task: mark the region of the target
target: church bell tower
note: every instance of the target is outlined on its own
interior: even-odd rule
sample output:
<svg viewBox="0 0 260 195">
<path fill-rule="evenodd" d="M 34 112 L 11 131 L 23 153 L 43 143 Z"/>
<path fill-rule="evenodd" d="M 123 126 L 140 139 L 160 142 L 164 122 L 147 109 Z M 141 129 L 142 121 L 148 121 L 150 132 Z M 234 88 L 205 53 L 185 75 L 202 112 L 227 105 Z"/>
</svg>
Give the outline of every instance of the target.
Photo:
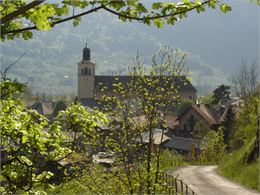
<svg viewBox="0 0 260 195">
<path fill-rule="evenodd" d="M 87 47 L 87 43 L 86 46 L 83 50 L 83 56 L 82 61 L 78 63 L 78 97 L 79 99 L 94 98 L 95 79 L 95 63 L 91 61 L 91 52 L 89 48 Z"/>
</svg>

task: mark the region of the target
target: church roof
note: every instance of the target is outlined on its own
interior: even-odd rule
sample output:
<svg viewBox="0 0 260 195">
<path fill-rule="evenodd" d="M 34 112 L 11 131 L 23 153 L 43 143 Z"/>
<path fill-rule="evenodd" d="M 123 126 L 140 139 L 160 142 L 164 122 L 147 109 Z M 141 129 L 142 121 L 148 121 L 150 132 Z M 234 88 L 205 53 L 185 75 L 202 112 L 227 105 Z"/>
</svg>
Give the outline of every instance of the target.
<svg viewBox="0 0 260 195">
<path fill-rule="evenodd" d="M 121 83 L 126 83 L 130 82 L 133 78 L 133 76 L 109 76 L 97 75 L 99 76 L 95 76 L 95 87 L 96 87 L 101 84 L 105 85 L 108 89 L 108 90 L 112 90 L 113 88 L 113 83 L 115 83 L 115 78 L 118 78 L 118 81 Z M 191 84 L 185 76 L 180 76 L 178 77 L 174 77 L 173 76 L 175 84 L 180 87 L 179 90 L 180 91 L 197 91 L 195 87 Z M 147 77 L 152 77 L 156 78 L 159 76 L 149 76 Z"/>
</svg>

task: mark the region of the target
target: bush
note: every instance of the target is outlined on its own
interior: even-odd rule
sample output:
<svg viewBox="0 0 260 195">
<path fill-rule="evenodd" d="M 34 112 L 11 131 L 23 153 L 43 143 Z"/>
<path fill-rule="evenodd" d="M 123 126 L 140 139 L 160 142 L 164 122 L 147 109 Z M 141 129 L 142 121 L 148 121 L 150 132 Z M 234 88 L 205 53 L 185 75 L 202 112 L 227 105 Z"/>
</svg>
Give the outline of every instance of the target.
<svg viewBox="0 0 260 195">
<path fill-rule="evenodd" d="M 201 160 L 209 162 L 218 163 L 224 156 L 226 152 L 226 146 L 224 143 L 224 139 L 223 132 L 220 130 L 216 131 L 210 130 L 204 138 L 203 137 L 202 144 L 202 152 L 200 156 Z"/>
</svg>

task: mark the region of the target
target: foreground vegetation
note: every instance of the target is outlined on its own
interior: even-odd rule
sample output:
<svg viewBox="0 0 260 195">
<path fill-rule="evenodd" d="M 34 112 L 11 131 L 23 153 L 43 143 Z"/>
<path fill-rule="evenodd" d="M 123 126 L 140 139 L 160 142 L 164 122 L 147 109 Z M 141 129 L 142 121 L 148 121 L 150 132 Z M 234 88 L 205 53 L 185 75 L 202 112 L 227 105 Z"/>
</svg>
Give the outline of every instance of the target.
<svg viewBox="0 0 260 195">
<path fill-rule="evenodd" d="M 260 118 L 259 117 L 260 89 L 259 82 L 257 86 L 257 79 L 259 75 L 257 64 L 251 64 L 251 66 L 247 66 L 246 64 L 242 64 L 239 70 L 238 74 L 235 78 L 235 89 L 238 94 L 243 98 L 244 102 L 244 107 L 240 108 L 233 119 L 230 118 L 230 123 L 231 124 L 227 125 L 229 131 L 227 135 L 228 139 L 228 143 L 229 153 L 220 164 L 219 168 L 219 172 L 225 176 L 229 178 L 247 186 L 251 188 L 260 190 L 259 187 L 259 123 Z"/>
<path fill-rule="evenodd" d="M 91 178 L 89 170 L 85 170 L 82 176 L 65 183 L 56 186 L 52 189 L 47 191 L 47 192 L 52 194 L 56 193 L 61 194 L 90 194 L 94 192 L 97 193 L 102 193 L 123 194 L 124 191 L 119 182 L 118 184 L 117 178 L 112 175 L 112 169 L 116 168 L 109 168 L 96 164 L 92 164 L 93 174 Z M 170 168 L 174 168 L 174 166 L 178 166 L 178 163 L 183 164 L 181 165 L 188 164 L 184 160 L 182 156 L 168 150 L 164 150 L 160 158 L 160 170 L 162 170 L 162 173 Z M 156 168 L 156 162 L 154 158 L 153 160 L 152 166 L 155 171 Z M 166 188 L 168 188 L 161 183 L 161 186 Z M 137 180 L 134 185 L 138 185 Z M 160 192 L 163 192 L 162 188 Z M 144 167 L 145 164 L 141 165 Z M 173 162 L 178 162 L 176 164 Z M 115 187 L 115 182 L 117 184 Z M 145 169 L 142 170 L 145 172 Z"/>
<path fill-rule="evenodd" d="M 227 155 L 223 160 L 219 167 L 219 173 L 228 178 L 235 181 L 240 183 L 250 188 L 254 189 L 259 190 L 259 158 L 254 161 L 249 163 L 243 162 L 243 159 L 249 150 L 253 142 L 252 141 L 248 143 L 247 144 L 247 145 L 242 148 Z"/>
</svg>

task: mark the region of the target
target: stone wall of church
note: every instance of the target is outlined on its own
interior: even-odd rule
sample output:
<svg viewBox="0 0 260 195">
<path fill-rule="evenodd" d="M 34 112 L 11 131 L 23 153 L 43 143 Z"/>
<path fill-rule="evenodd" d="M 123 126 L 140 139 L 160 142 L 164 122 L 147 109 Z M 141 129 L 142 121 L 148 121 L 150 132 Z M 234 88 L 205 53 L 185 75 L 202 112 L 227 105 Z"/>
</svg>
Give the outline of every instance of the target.
<svg viewBox="0 0 260 195">
<path fill-rule="evenodd" d="M 95 63 L 94 63 L 90 61 L 84 61 L 78 64 L 78 96 L 80 99 L 85 98 L 94 98 L 95 80 Z"/>
</svg>

